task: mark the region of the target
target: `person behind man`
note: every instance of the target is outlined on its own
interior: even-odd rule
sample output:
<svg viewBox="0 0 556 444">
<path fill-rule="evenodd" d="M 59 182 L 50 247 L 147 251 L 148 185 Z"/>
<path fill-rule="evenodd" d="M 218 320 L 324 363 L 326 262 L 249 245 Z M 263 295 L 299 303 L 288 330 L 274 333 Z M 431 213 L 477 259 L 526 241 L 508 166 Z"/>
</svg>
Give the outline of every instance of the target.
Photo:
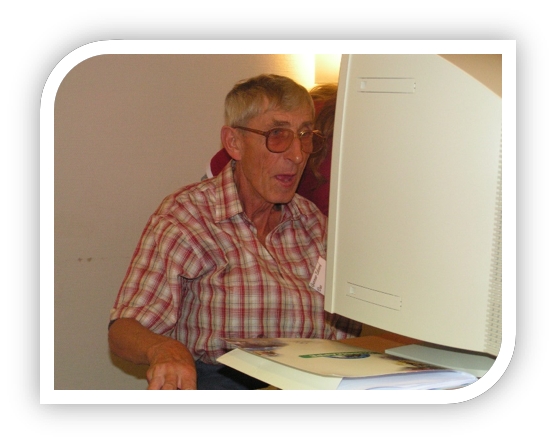
<svg viewBox="0 0 556 444">
<path fill-rule="evenodd" d="M 275 75 L 262 75 L 236 84 L 225 100 L 225 124 L 221 130 L 222 144 L 232 159 L 217 177 L 184 187 L 166 198 L 150 219 L 139 242 L 110 316 L 109 343 L 113 353 L 138 364 L 148 364 L 147 377 L 150 389 L 243 389 L 260 387 L 259 382 L 250 378 L 238 382 L 232 370 L 217 364 L 217 358 L 229 350 L 224 338 L 295 337 L 341 339 L 359 334 L 360 324 L 324 312 L 322 295 L 308 286 L 319 256 L 326 256 L 326 218 L 315 205 L 295 192 L 309 157 L 323 147 L 326 138 L 313 129 L 314 111 L 313 101 L 306 90 L 289 78 Z"/>
<path fill-rule="evenodd" d="M 337 84 L 320 84 L 311 89 L 310 93 L 313 99 L 317 113 L 314 129 L 321 131 L 326 138 L 326 144 L 324 148 L 320 150 L 310 157 L 306 168 L 298 186 L 297 193 L 305 197 L 317 205 L 321 212 L 327 216 L 329 212 L 330 179 L 331 171 L 332 147 L 337 93 Z"/>
</svg>

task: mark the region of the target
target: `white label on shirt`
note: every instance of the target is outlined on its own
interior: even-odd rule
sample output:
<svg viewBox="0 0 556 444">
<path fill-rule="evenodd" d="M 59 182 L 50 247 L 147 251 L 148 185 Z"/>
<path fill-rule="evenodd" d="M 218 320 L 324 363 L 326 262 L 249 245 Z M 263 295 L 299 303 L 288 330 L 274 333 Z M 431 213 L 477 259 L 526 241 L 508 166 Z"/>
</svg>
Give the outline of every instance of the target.
<svg viewBox="0 0 556 444">
<path fill-rule="evenodd" d="M 309 286 L 324 295 L 325 291 L 325 284 L 326 264 L 326 260 L 321 257 L 319 258 L 312 276 Z"/>
</svg>

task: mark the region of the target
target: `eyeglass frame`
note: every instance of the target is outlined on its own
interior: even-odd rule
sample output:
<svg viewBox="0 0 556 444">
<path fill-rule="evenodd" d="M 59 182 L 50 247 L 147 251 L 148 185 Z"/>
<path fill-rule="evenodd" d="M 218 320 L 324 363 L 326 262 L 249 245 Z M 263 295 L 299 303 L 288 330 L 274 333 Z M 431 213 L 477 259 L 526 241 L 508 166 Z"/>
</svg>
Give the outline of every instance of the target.
<svg viewBox="0 0 556 444">
<path fill-rule="evenodd" d="M 246 131 L 265 136 L 265 146 L 267 150 L 273 153 L 283 153 L 287 151 L 293 142 L 293 139 L 299 138 L 301 142 L 300 136 L 309 133 L 316 135 L 322 138 L 322 143 L 319 149 L 308 152 L 303 149 L 303 144 L 301 144 L 301 150 L 306 153 L 311 155 L 317 153 L 323 149 L 326 143 L 326 137 L 321 131 L 317 130 L 302 130 L 297 133 L 289 128 L 277 127 L 272 128 L 267 131 L 258 130 L 241 126 L 235 126 L 231 128 L 240 129 Z M 288 147 L 282 151 L 277 151 L 271 150 L 268 146 L 268 139 L 271 132 L 278 129 L 283 130 L 290 131 L 294 136 Z"/>
</svg>

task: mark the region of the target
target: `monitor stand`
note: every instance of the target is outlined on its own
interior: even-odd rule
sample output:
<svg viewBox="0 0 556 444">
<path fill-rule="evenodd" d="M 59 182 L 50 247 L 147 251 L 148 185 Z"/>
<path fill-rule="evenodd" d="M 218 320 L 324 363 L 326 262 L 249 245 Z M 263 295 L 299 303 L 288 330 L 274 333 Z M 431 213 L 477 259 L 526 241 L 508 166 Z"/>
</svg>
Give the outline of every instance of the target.
<svg viewBox="0 0 556 444">
<path fill-rule="evenodd" d="M 426 346 L 414 344 L 387 349 L 385 353 L 391 355 L 414 361 L 430 364 L 461 371 L 469 373 L 480 378 L 490 369 L 495 359 L 487 355 L 475 354 L 468 352 L 456 351 L 440 347 L 429 345 Z"/>
</svg>

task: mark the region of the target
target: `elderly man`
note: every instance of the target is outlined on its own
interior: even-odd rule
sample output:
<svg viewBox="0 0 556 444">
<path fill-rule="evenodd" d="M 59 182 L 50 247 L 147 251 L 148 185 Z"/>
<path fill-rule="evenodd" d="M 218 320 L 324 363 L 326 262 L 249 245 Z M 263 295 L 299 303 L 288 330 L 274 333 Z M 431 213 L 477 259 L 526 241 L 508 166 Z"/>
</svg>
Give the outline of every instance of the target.
<svg viewBox="0 0 556 444">
<path fill-rule="evenodd" d="M 277 337 L 298 337 L 340 339 L 358 334 L 359 325 L 343 318 L 324 313 L 323 296 L 308 285 L 319 257 L 326 255 L 326 219 L 315 205 L 295 193 L 309 156 L 322 148 L 325 138 L 313 129 L 314 109 L 312 100 L 306 89 L 284 76 L 263 75 L 238 83 L 225 99 L 225 124 L 221 131 L 222 143 L 232 160 L 217 177 L 183 188 L 166 198 L 147 224 L 137 248 L 111 314 L 109 341 L 113 353 L 133 362 L 148 365 L 147 377 L 150 389 L 249 389 L 261 387 L 261 383 L 218 364 L 216 359 L 228 350 L 224 338 Z"/>
</svg>

